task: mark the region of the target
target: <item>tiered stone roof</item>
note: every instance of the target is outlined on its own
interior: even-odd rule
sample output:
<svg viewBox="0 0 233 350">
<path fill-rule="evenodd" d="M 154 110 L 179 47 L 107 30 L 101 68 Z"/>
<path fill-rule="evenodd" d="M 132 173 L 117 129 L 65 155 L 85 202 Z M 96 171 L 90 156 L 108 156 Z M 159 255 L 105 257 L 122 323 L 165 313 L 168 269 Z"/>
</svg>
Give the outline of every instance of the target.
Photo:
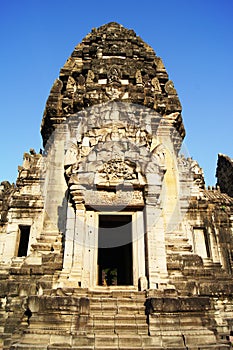
<svg viewBox="0 0 233 350">
<path fill-rule="evenodd" d="M 66 120 L 69 116 L 74 114 L 83 109 L 93 105 L 110 101 L 120 101 L 140 104 L 149 107 L 170 119 L 182 138 L 185 134 L 181 116 L 181 105 L 172 81 L 169 78 L 162 61 L 161 58 L 157 57 L 153 49 L 147 44 L 132 30 L 127 29 L 115 22 L 112 22 L 97 28 L 92 29 L 91 33 L 86 36 L 81 43 L 76 46 L 73 52 L 61 70 L 59 78 L 55 81 L 48 98 L 42 123 L 41 132 L 45 145 L 56 125 Z"/>
</svg>

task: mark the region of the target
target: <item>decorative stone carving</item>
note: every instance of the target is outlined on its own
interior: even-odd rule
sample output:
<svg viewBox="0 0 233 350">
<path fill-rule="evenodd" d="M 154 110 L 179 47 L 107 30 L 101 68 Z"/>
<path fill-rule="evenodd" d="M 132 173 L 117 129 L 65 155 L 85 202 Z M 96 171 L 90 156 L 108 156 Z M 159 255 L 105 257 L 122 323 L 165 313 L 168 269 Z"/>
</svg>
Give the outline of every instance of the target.
<svg viewBox="0 0 233 350">
<path fill-rule="evenodd" d="M 172 95 L 176 95 L 177 93 L 175 87 L 174 89 L 174 85 L 172 81 L 170 79 L 165 85 L 165 92 L 166 90 L 167 94 Z"/>
<path fill-rule="evenodd" d="M 116 192 L 105 191 L 103 190 L 96 190 L 93 196 L 93 191 L 88 190 L 84 192 L 84 197 L 85 205 L 95 207 L 101 207 L 105 206 L 110 207 L 119 206 L 123 208 L 130 207 L 143 207 L 144 205 L 143 192 L 139 190 L 135 190 L 127 191 L 127 189 L 123 190 L 116 190 Z"/>
<path fill-rule="evenodd" d="M 106 94 L 111 100 L 120 99 L 124 94 L 124 89 L 122 89 L 122 88 L 110 85 L 106 87 Z"/>
<path fill-rule="evenodd" d="M 86 82 L 88 84 L 92 84 L 95 77 L 95 75 L 93 71 L 92 70 L 88 70 L 88 72 Z"/>
<path fill-rule="evenodd" d="M 69 76 L 67 83 L 67 90 L 72 93 L 74 93 L 76 90 L 76 84 L 75 79 L 71 76 Z"/>
<path fill-rule="evenodd" d="M 142 74 L 141 76 L 141 71 L 139 70 L 137 70 L 135 76 L 136 80 L 136 84 L 138 85 L 142 85 L 143 83 Z"/>
<path fill-rule="evenodd" d="M 42 132 L 44 145 L 54 129 L 61 121 L 61 117 L 65 119 L 68 115 L 96 104 L 114 100 L 125 101 L 134 103 L 152 108 L 162 114 L 179 110 L 180 106 L 178 98 L 174 99 L 171 91 L 169 100 L 161 91 L 160 85 L 158 81 L 168 82 L 168 76 L 160 58 L 156 56 L 152 48 L 145 43 L 133 32 L 132 33 L 125 28 L 117 29 L 113 26 L 113 27 L 106 29 L 104 25 L 95 32 L 91 32 L 90 36 L 84 39 L 84 43 L 77 46 L 61 71 L 61 81 L 68 81 L 70 76 L 75 79 L 77 87 L 70 82 L 60 90 L 60 94 L 61 104 L 54 104 L 54 96 L 51 96 L 52 105 L 48 104 L 43 117 Z M 148 56 L 149 58 L 145 67 L 143 58 Z M 119 35 L 115 36 L 114 30 L 119 30 Z M 129 32 L 131 39 L 129 39 Z"/>
<path fill-rule="evenodd" d="M 190 171 L 191 171 L 193 175 L 194 183 L 196 185 L 200 188 L 204 189 L 205 185 L 203 169 L 200 167 L 197 161 L 190 159 L 191 164 L 190 165 Z"/>
<path fill-rule="evenodd" d="M 103 51 L 102 48 L 98 47 L 97 50 L 97 58 L 100 59 L 101 59 L 103 55 Z"/>
<path fill-rule="evenodd" d="M 78 78 L 78 85 L 81 87 L 85 85 L 85 78 L 81 73 Z"/>
<path fill-rule="evenodd" d="M 111 84 L 115 83 L 119 83 L 120 84 L 121 73 L 120 72 L 119 67 L 115 66 L 111 66 L 109 70 L 108 71 L 107 76 L 108 74 L 108 82 Z"/>
<path fill-rule="evenodd" d="M 114 159 L 104 164 L 103 168 L 98 172 L 102 174 L 103 178 L 107 180 L 107 181 L 118 180 L 132 180 L 137 178 L 137 174 L 135 172 L 135 165 L 133 166 L 131 162 L 123 161 Z"/>
<path fill-rule="evenodd" d="M 60 79 L 56 79 L 51 90 L 51 93 L 60 93 L 62 89 L 63 85 L 62 81 Z"/>
<path fill-rule="evenodd" d="M 156 77 L 154 77 L 151 81 L 151 83 L 154 88 L 155 93 L 161 93 L 162 90 L 161 89 L 160 82 L 159 84 L 159 79 Z"/>
<path fill-rule="evenodd" d="M 150 78 L 148 74 L 145 74 L 143 77 L 143 83 L 145 88 L 150 88 L 151 86 L 151 82 Z"/>
</svg>

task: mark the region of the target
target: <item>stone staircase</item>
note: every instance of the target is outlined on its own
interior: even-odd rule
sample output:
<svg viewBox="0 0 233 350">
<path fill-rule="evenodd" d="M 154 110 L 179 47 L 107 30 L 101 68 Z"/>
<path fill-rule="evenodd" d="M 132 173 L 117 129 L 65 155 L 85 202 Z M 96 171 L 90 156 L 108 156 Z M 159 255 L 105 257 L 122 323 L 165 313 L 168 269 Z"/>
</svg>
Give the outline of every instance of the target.
<svg viewBox="0 0 233 350">
<path fill-rule="evenodd" d="M 112 349 L 142 349 L 142 337 L 148 337 L 148 330 L 147 317 L 145 313 L 145 305 L 146 297 L 144 292 L 131 293 L 113 292 L 112 297 L 108 298 L 103 293 L 97 294 L 90 300 L 90 318 L 88 325 L 93 333 L 95 334 L 95 341 L 94 348 L 99 350 Z"/>
<path fill-rule="evenodd" d="M 185 314 L 186 331 L 195 338 L 191 347 L 186 345 L 187 336 L 183 336 L 180 326 L 181 319 L 179 313 L 169 310 L 156 313 L 152 317 L 147 314 L 146 306 L 148 301 L 146 292 L 126 291 L 88 291 L 84 289 L 67 289 L 62 291 L 54 290 L 53 292 L 45 290 L 43 296 L 38 296 L 29 297 L 28 305 L 32 308 L 32 314 L 28 320 L 24 317 L 18 328 L 19 332 L 13 335 L 14 343 L 5 342 L 4 350 L 80 350 L 225 350 L 229 349 L 229 344 L 213 345 L 207 345 L 209 340 L 214 338 L 214 334 L 201 326 L 201 319 L 195 314 L 193 321 L 190 314 Z M 200 334 L 203 338 L 203 346 L 196 346 L 197 340 Z M 159 297 L 156 302 L 155 307 L 165 300 Z M 168 305 L 175 301 L 168 299 Z M 193 322 L 196 326 L 192 332 Z"/>
<path fill-rule="evenodd" d="M 31 317 L 29 326 L 24 329 L 23 333 L 14 344 L 8 347 L 8 342 L 4 349 L 19 350 L 29 349 L 52 350 L 58 349 L 61 350 L 71 349 L 80 350 L 110 350 L 123 349 L 128 350 L 157 349 L 150 344 L 148 332 L 147 316 L 145 312 L 145 305 L 146 297 L 145 292 L 124 292 L 120 291 L 104 292 L 80 292 L 72 291 L 72 306 L 69 298 L 65 297 L 58 311 L 52 301 L 49 315 L 44 309 L 44 312 L 38 311 Z M 77 298 L 77 302 L 82 299 L 80 306 L 76 309 L 74 300 L 77 294 L 82 298 Z M 40 343 L 35 348 L 35 339 L 40 339 Z M 47 296 L 44 300 L 48 305 L 51 302 Z M 66 314 L 73 309 L 73 315 Z"/>
<path fill-rule="evenodd" d="M 114 291 L 110 292 L 93 292 L 89 298 L 90 302 L 89 307 L 89 315 L 87 323 L 84 327 L 87 336 L 83 337 L 80 333 L 80 328 L 78 336 L 73 338 L 72 349 L 81 350 L 81 349 L 92 350 L 112 350 L 121 349 L 134 350 L 143 349 L 143 337 L 148 338 L 148 330 L 147 317 L 145 313 L 145 306 L 146 296 L 144 292 L 131 292 Z M 89 343 L 87 346 L 87 338 Z"/>
</svg>

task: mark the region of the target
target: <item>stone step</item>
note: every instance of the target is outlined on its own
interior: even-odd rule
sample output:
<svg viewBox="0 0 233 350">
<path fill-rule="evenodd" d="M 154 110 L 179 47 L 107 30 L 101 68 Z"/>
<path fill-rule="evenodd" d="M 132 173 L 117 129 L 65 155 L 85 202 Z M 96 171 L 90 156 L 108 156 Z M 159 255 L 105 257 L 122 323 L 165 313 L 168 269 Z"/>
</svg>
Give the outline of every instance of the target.
<svg viewBox="0 0 233 350">
<path fill-rule="evenodd" d="M 15 344 L 11 345 L 10 350 L 48 350 L 48 349 L 47 345 L 43 345 L 37 344 L 35 346 L 35 342 L 33 345 L 29 344 Z M 8 350 L 8 349 L 9 348 L 5 349 Z M 3 349 L 5 350 L 4 347 Z"/>
<path fill-rule="evenodd" d="M 116 350 L 120 349 L 118 347 L 108 346 L 103 346 L 105 347 L 101 346 L 97 346 L 96 345 L 95 350 L 115 350 L 118 349 Z"/>
<path fill-rule="evenodd" d="M 120 321 L 121 320 L 126 320 L 130 321 L 131 319 L 135 319 L 135 321 L 140 321 L 144 322 L 145 321 L 146 323 L 147 317 L 145 313 L 142 314 L 133 314 L 135 315 L 129 314 L 119 314 L 115 315 L 115 319 Z"/>
<path fill-rule="evenodd" d="M 94 324 L 101 323 L 101 324 L 105 323 L 110 323 L 114 322 L 116 324 L 124 323 L 129 323 L 142 324 L 147 322 L 147 316 L 144 314 L 117 314 L 113 316 L 101 314 L 97 314 L 95 315 L 91 315 L 91 318 L 94 323 Z"/>
<path fill-rule="evenodd" d="M 101 290 L 101 291 L 96 290 L 94 291 L 88 291 L 88 295 L 89 297 L 98 298 L 102 298 L 100 297 L 107 298 L 123 298 L 138 299 L 142 298 L 143 300 L 146 296 L 146 294 L 144 291 L 128 290 L 105 290 L 106 291 Z"/>
<path fill-rule="evenodd" d="M 96 348 L 95 346 L 95 350 L 143 350 L 143 348 L 141 347 L 136 346 L 132 347 L 116 347 L 118 348 L 114 347 L 101 347 L 97 346 Z"/>
<path fill-rule="evenodd" d="M 231 349 L 231 346 L 228 344 L 214 344 L 212 345 L 198 345 L 197 350 L 227 350 Z"/>
<path fill-rule="evenodd" d="M 111 300 L 113 299 L 107 300 L 92 300 L 94 299 L 90 300 L 90 312 L 94 314 L 97 313 L 105 313 L 105 312 L 113 314 L 118 314 L 122 313 L 131 314 L 145 314 L 145 308 L 144 303 L 138 301 L 130 300 Z"/>
<path fill-rule="evenodd" d="M 137 348 L 142 349 L 142 339 L 140 335 L 132 335 L 127 334 L 123 335 L 123 333 L 119 338 L 119 347 L 120 349 L 124 349 L 124 348 L 128 350 L 129 349 L 133 347 L 139 347 Z"/>
<path fill-rule="evenodd" d="M 131 298 L 109 297 L 91 297 L 87 295 L 87 297 L 90 301 L 94 303 L 103 302 L 108 302 L 122 304 L 138 304 L 143 305 L 143 303 L 147 300 L 144 298 Z"/>
<path fill-rule="evenodd" d="M 67 347 L 67 345 L 63 345 L 65 346 L 54 344 L 56 345 L 50 345 L 45 349 L 48 350 L 70 350 L 68 349 L 77 350 L 94 350 L 97 349 L 93 346 L 73 346 Z M 33 350 L 32 348 L 31 350 Z"/>
<path fill-rule="evenodd" d="M 175 346 L 170 347 L 166 347 L 158 346 L 160 347 L 154 346 L 143 346 L 142 349 L 145 350 L 200 350 L 196 348 L 191 347 L 193 348 L 181 347 L 173 347 Z"/>
<path fill-rule="evenodd" d="M 104 333 L 111 334 L 148 334 L 148 326 L 146 322 L 146 316 L 142 315 L 138 315 L 136 318 L 135 315 L 94 315 L 89 319 L 88 324 L 88 329 L 93 329 L 93 333 L 98 334 L 106 334 Z M 87 326 L 85 329 L 87 330 Z"/>
<path fill-rule="evenodd" d="M 116 326 L 115 327 L 115 333 L 119 335 L 119 336 L 123 334 L 148 334 L 148 328 L 143 326 L 139 326 L 131 324 L 121 324 Z"/>
<path fill-rule="evenodd" d="M 112 347 L 118 350 L 119 340 L 118 336 L 114 334 L 115 335 L 96 335 L 95 338 L 95 348 L 100 347 L 105 347 L 103 348 Z"/>
</svg>

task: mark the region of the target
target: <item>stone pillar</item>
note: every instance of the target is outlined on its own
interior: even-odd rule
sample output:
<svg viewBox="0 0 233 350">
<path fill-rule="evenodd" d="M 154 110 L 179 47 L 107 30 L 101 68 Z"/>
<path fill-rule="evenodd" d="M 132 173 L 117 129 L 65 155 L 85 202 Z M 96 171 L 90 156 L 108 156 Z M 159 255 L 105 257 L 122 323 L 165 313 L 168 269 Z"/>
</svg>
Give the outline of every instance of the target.
<svg viewBox="0 0 233 350">
<path fill-rule="evenodd" d="M 67 220 L 66 224 L 65 241 L 64 253 L 63 268 L 68 273 L 70 272 L 72 268 L 74 255 L 75 235 L 75 213 L 70 203 L 69 204 L 67 210 Z"/>
<path fill-rule="evenodd" d="M 40 239 L 39 237 L 41 250 L 43 250 L 42 247 L 44 243 L 44 250 L 48 250 L 48 245 L 52 246 L 59 235 L 61 241 L 61 234 L 64 234 L 65 229 L 67 206 L 66 192 L 67 186 L 64 176 L 64 153 L 65 131 L 60 127 L 54 133 L 54 138 L 50 147 L 48 150 L 48 156 L 44 160 L 46 169 L 44 174 L 45 182 L 43 185 L 43 192 L 45 200 L 45 211 L 43 225 L 43 229 Z"/>
<path fill-rule="evenodd" d="M 85 255 L 85 251 L 86 247 L 85 243 L 86 229 L 86 213 L 85 209 L 76 209 L 75 227 L 74 244 L 74 251 L 72 269 L 72 273 L 79 284 L 82 287 L 86 286 L 83 280 L 84 259 Z"/>
<path fill-rule="evenodd" d="M 96 272 L 97 266 L 96 249 L 98 249 L 98 232 L 96 236 L 96 232 L 95 213 L 92 211 L 86 211 L 86 219 L 83 232 L 84 232 L 83 247 L 82 273 L 82 283 L 83 287 L 92 287 L 96 285 Z"/>
<path fill-rule="evenodd" d="M 147 247 L 147 270 L 149 282 L 149 288 L 152 289 L 158 288 L 158 284 L 164 283 L 164 279 L 167 278 L 166 252 L 165 249 L 165 235 L 164 228 L 163 211 L 161 207 L 163 195 L 162 191 L 164 190 L 162 187 L 163 175 L 163 171 L 161 169 L 157 169 L 160 171 L 156 172 L 147 174 L 148 183 L 146 191 L 146 204 L 145 213 L 146 217 Z"/>
<path fill-rule="evenodd" d="M 133 214 L 132 227 L 132 232 L 133 254 L 133 277 L 134 286 L 138 287 L 138 284 L 139 280 L 145 280 L 146 276 L 145 265 L 145 236 L 144 223 L 143 212 L 141 211 L 137 211 L 137 212 Z"/>
<path fill-rule="evenodd" d="M 153 205 L 147 203 L 145 212 L 146 220 L 146 233 L 147 255 L 147 269 L 149 289 L 153 289 L 158 288 L 158 284 L 167 282 L 167 268 L 166 261 L 165 240 L 163 220 L 160 209 L 157 208 Z"/>
</svg>

